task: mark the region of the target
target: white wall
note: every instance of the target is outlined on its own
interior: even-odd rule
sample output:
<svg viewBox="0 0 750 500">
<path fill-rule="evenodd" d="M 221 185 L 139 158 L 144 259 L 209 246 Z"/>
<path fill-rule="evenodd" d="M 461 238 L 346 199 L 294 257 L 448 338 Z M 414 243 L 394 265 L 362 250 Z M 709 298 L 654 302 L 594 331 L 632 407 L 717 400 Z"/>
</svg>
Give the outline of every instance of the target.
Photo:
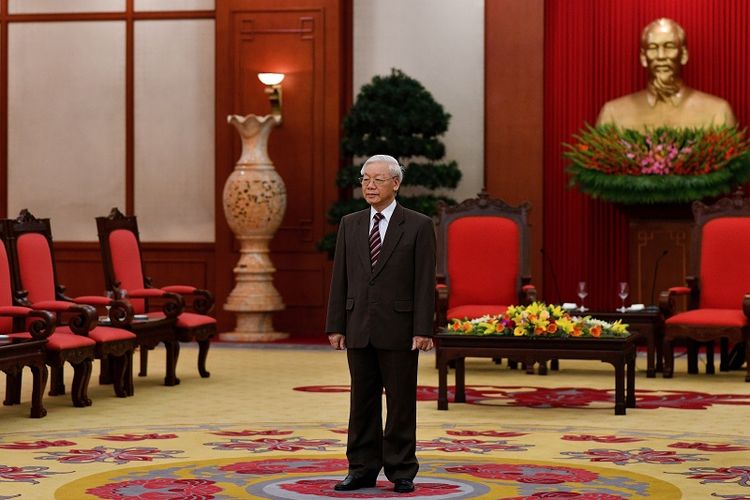
<svg viewBox="0 0 750 500">
<path fill-rule="evenodd" d="M 484 0 L 354 0 L 353 39 L 353 77 L 355 98 L 361 86 L 370 81 L 373 76 L 390 74 L 390 68 L 397 68 L 421 82 L 452 117 L 447 132 L 443 138 L 446 148 L 445 160 L 456 160 L 464 176 L 457 189 L 449 194 L 459 201 L 474 196 L 483 187 L 484 125 Z"/>
</svg>

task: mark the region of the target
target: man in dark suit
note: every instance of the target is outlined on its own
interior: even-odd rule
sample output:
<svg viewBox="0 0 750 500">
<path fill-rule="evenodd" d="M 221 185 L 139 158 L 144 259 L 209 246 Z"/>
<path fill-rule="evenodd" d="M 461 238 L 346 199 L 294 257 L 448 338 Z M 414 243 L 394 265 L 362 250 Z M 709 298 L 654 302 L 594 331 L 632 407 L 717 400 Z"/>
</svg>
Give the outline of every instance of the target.
<svg viewBox="0 0 750 500">
<path fill-rule="evenodd" d="M 435 238 L 432 220 L 425 215 L 403 208 L 395 200 L 404 173 L 396 158 L 385 155 L 376 155 L 367 160 L 361 170 L 363 195 L 371 208 L 343 217 L 339 226 L 328 309 L 326 331 L 332 346 L 340 351 L 346 348 L 351 381 L 351 394 L 347 449 L 349 472 L 345 479 L 334 487 L 338 492 L 374 486 L 381 467 L 397 492 L 406 493 L 414 490 L 413 480 L 418 470 L 416 455 L 416 399 L 418 352 L 432 349 L 435 273 Z M 381 417 L 383 388 L 386 394 L 387 415 L 384 430 Z"/>
</svg>

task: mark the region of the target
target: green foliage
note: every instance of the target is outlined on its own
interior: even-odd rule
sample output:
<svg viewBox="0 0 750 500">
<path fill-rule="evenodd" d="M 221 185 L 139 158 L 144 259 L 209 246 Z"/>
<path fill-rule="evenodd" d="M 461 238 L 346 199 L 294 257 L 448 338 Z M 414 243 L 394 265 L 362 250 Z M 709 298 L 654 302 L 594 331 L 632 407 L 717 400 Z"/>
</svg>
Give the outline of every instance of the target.
<svg viewBox="0 0 750 500">
<path fill-rule="evenodd" d="M 439 137 L 447 130 L 450 116 L 443 108 L 419 82 L 396 69 L 392 69 L 390 75 L 374 77 L 371 82 L 363 86 L 352 108 L 343 121 L 342 151 L 347 155 L 359 158 L 365 158 L 378 154 L 388 154 L 396 158 L 406 167 L 402 187 L 420 187 L 432 190 L 442 188 L 456 188 L 462 175 L 455 161 L 439 162 L 445 156 L 445 147 Z M 455 204 L 454 200 L 448 197 L 425 194 L 410 196 L 400 191 L 398 199 L 403 206 L 431 216 L 436 214 L 438 201 Z M 369 207 L 361 197 L 338 200 L 327 212 L 328 223 L 337 224 L 344 215 Z M 351 192 L 359 188 L 361 165 L 344 166 L 337 174 L 337 186 Z M 335 246 L 335 233 L 324 236 L 318 243 L 318 248 L 331 254 Z"/>
<path fill-rule="evenodd" d="M 594 197 L 617 203 L 632 204 L 671 203 L 689 202 L 730 192 L 738 185 L 750 181 L 750 144 L 745 130 L 724 126 L 692 129 L 663 127 L 643 133 L 633 130 L 623 130 L 611 125 L 592 127 L 588 125 L 575 138 L 576 144 L 563 144 L 566 149 L 564 154 L 572 163 L 568 168 L 570 184 L 578 186 L 581 191 Z"/>
<path fill-rule="evenodd" d="M 421 157 L 436 161 L 445 155 L 445 147 L 438 138 L 447 130 L 450 116 L 443 108 L 419 82 L 396 69 L 392 69 L 391 74 L 387 76 L 375 76 L 370 83 L 363 86 L 352 109 L 343 122 L 344 137 L 342 141 L 342 149 L 345 154 L 368 157 L 377 154 L 389 154 L 402 161 L 406 158 Z"/>
</svg>

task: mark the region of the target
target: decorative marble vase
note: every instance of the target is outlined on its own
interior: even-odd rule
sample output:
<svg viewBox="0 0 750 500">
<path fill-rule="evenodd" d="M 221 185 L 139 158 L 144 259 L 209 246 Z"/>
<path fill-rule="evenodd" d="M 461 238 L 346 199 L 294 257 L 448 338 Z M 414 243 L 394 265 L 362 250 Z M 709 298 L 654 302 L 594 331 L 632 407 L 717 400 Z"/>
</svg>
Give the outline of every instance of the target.
<svg viewBox="0 0 750 500">
<path fill-rule="evenodd" d="M 246 116 L 230 115 L 227 120 L 239 131 L 242 142 L 242 153 L 232 173 L 226 181 L 223 193 L 223 204 L 225 216 L 229 226 L 240 243 L 240 258 L 234 270 L 236 284 L 224 306 L 225 310 L 236 312 L 237 324 L 234 331 L 218 335 L 222 340 L 243 342 L 266 341 L 288 338 L 288 334 L 274 331 L 272 323 L 272 313 L 285 308 L 282 299 L 272 282 L 275 269 L 269 257 L 269 243 L 282 221 L 286 206 L 286 189 L 283 181 L 274 168 L 267 151 L 268 137 L 277 122 L 272 115 L 258 116 L 251 114 Z"/>
</svg>

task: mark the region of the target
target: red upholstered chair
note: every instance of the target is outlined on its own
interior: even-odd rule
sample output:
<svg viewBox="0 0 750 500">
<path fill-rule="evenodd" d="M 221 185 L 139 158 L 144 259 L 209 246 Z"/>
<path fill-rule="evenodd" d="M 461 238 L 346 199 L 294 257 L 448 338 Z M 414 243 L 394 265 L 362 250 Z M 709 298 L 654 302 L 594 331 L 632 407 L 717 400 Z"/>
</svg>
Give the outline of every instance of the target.
<svg viewBox="0 0 750 500">
<path fill-rule="evenodd" d="M 87 310 L 84 315 L 78 314 L 74 316 L 70 328 L 54 330 L 54 323 L 49 329 L 46 346 L 45 363 L 54 370 L 61 370 L 65 362 L 69 363 L 75 368 L 71 394 L 74 407 L 90 406 L 91 402 L 87 396 L 87 391 L 96 342 L 86 336 L 90 325 L 90 317 Z M 1 220 L 0 225 L 0 307 L 2 311 L 20 313 L 31 308 L 13 306 L 18 300 L 13 300 L 14 290 L 15 272 L 11 269 L 8 249 L 10 220 Z M 7 390 L 5 404 L 14 404 L 20 402 L 21 375 L 20 371 L 10 374 L 7 380 Z M 16 333 L 9 333 L 9 337 L 17 337 L 30 339 L 39 337 L 47 328 L 27 319 L 26 332 Z M 0 318 L 0 332 L 4 333 L 19 330 L 8 318 Z M 50 386 L 50 396 L 65 394 L 65 389 L 60 376 L 59 382 Z M 46 384 L 47 375 L 45 367 L 41 385 L 34 387 L 34 396 L 40 396 Z M 40 310 L 29 314 L 30 318 L 37 317 L 45 317 L 54 322 L 55 318 L 48 312 Z M 42 407 L 32 409 L 32 416 L 40 417 L 47 413 Z"/>
<path fill-rule="evenodd" d="M 437 244 L 436 329 L 444 328 L 451 319 L 475 318 L 488 314 L 503 314 L 509 305 L 529 303 L 536 299 L 536 288 L 530 284 L 528 254 L 529 246 L 528 215 L 530 208 L 528 203 L 513 207 L 500 200 L 490 198 L 485 191 L 476 198 L 466 200 L 456 206 L 440 205 L 438 209 Z M 544 373 L 546 367 L 542 366 L 539 372 Z"/>
<path fill-rule="evenodd" d="M 691 275 L 687 279 L 687 286 L 672 288 L 660 294 L 660 306 L 666 317 L 664 340 L 664 377 L 672 377 L 674 364 L 673 343 L 678 339 L 707 343 L 707 373 L 714 373 L 712 341 L 719 340 L 737 343 L 744 342 L 747 356 L 750 352 L 748 319 L 750 315 L 750 260 L 746 257 L 750 243 L 750 200 L 739 195 L 728 198 L 724 198 L 711 205 L 695 202 L 692 207 L 695 220 L 692 234 Z M 675 313 L 674 304 L 676 295 L 688 295 L 688 311 Z M 689 372 L 697 372 L 697 361 L 689 367 Z M 750 383 L 750 362 L 744 379 Z"/>
<path fill-rule="evenodd" d="M 18 218 L 6 221 L 7 227 L 6 242 L 9 248 L 15 277 L 14 283 L 16 296 L 21 304 L 32 308 L 52 311 L 58 315 L 58 333 L 83 333 L 94 343 L 94 354 L 97 359 L 107 360 L 102 369 L 107 372 L 101 379 L 111 378 L 117 397 L 126 397 L 133 394 L 132 371 L 132 354 L 136 345 L 135 335 L 123 328 L 116 327 L 126 325 L 132 317 L 132 310 L 128 304 L 105 297 L 95 296 L 69 297 L 64 294 L 65 288 L 57 282 L 50 223 L 49 219 L 37 219 L 27 210 L 22 210 Z M 61 364 L 52 369 L 52 389 L 54 393 L 63 392 L 63 368 Z M 111 326 L 97 326 L 97 306 L 103 308 L 109 306 Z M 64 324 L 68 315 L 72 319 Z M 88 372 L 89 378 L 91 370 L 89 365 Z M 72 340 L 76 337 L 65 337 Z"/>
<path fill-rule="evenodd" d="M 138 226 L 136 217 L 123 215 L 117 208 L 113 208 L 108 216 L 96 218 L 100 246 L 102 253 L 107 288 L 116 291 L 125 290 L 137 314 L 151 314 L 149 302 L 158 301 L 166 297 L 189 297 L 191 306 L 194 312 L 172 311 L 177 313 L 173 328 L 175 338 L 181 342 L 197 341 L 199 347 L 198 368 L 201 377 L 209 377 L 210 373 L 206 369 L 206 361 L 211 339 L 216 333 L 216 320 L 208 315 L 214 304 L 214 297 L 209 291 L 186 285 L 174 285 L 157 288 L 153 287 L 151 279 L 145 275 L 141 254 Z M 141 349 L 141 374 L 145 375 L 147 368 L 147 349 Z M 179 344 L 175 344 L 174 363 L 179 355 Z"/>
<path fill-rule="evenodd" d="M 23 359 L 24 348 L 19 344 L 18 339 L 45 341 L 54 331 L 54 316 L 49 312 L 30 309 L 13 305 L 12 294 L 11 276 L 7 254 L 4 243 L 0 240 L 0 335 L 5 337 L 0 339 L 0 366 L 6 375 L 6 392 L 3 404 L 7 406 L 21 403 L 22 371 L 28 361 Z M 32 391 L 32 397 L 31 418 L 39 418 L 45 416 L 46 411 L 42 403 L 43 394 L 47 379 L 47 370 L 44 360 L 36 364 L 29 364 L 33 374 L 34 383 Z M 26 332 L 20 332 L 25 328 L 20 325 L 18 319 L 30 321 Z"/>
</svg>

